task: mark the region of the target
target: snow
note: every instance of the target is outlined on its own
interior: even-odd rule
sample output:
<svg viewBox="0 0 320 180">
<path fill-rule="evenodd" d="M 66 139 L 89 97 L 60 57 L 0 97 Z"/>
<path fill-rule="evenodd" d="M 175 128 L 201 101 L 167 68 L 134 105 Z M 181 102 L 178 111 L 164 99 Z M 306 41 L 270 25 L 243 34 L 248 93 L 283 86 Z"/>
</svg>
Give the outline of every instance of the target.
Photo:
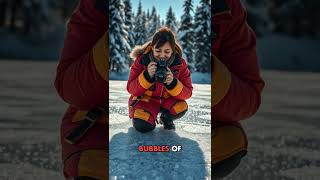
<svg viewBox="0 0 320 180">
<path fill-rule="evenodd" d="M 320 175 L 320 167 L 308 166 L 306 166 L 301 168 L 297 168 L 281 171 L 281 174 L 285 176 L 286 177 L 291 178 L 295 180 L 301 180 L 305 179 L 306 175 L 308 178 L 306 179 L 314 180 L 315 180 L 319 179 Z"/>
<path fill-rule="evenodd" d="M 179 38 L 181 42 L 181 38 L 185 36 L 187 33 L 188 32 L 190 31 L 180 30 L 182 31 L 179 31 L 178 36 L 178 40 Z"/>
<path fill-rule="evenodd" d="M 0 179 L 4 180 L 8 179 L 9 180 L 21 180 L 25 179 L 36 180 L 42 180 L 46 179 L 55 180 L 63 179 L 63 175 L 57 172 L 48 170 L 41 169 L 29 164 L 23 164 L 15 165 L 6 163 L 2 164 L 0 162 Z"/>
<path fill-rule="evenodd" d="M 202 73 L 198 72 L 194 72 L 191 74 L 192 80 L 193 83 L 206 84 L 211 84 L 211 74 L 209 73 Z"/>
<path fill-rule="evenodd" d="M 210 135 L 211 131 L 211 127 L 198 125 L 185 125 L 187 126 L 182 126 L 182 129 L 187 132 L 193 133 L 197 133 L 201 134 L 202 133 L 206 134 L 209 133 Z"/>
<path fill-rule="evenodd" d="M 110 72 L 109 75 L 109 79 L 112 80 L 127 80 L 129 76 L 129 72 L 127 70 L 126 72 L 118 73 L 114 72 Z"/>
<path fill-rule="evenodd" d="M 229 176 L 222 180 L 230 180 L 237 179 L 241 180 L 270 179 L 297 180 L 312 180 L 319 179 L 320 147 L 320 129 L 318 108 L 320 104 L 319 84 L 315 83 L 320 81 L 320 74 L 316 73 L 269 71 L 264 71 L 262 73 L 267 85 L 264 90 L 261 107 L 256 115 L 250 119 L 242 122 L 247 133 L 249 145 L 248 154 L 243 160 L 238 168 Z"/>
<path fill-rule="evenodd" d="M 206 179 L 210 178 L 211 148 L 211 144 L 210 111 L 201 111 L 210 109 L 210 94 L 211 85 L 206 85 L 194 84 L 194 95 L 188 102 L 189 106 L 189 110 L 184 117 L 176 121 L 177 131 L 170 131 L 164 130 L 161 125 L 157 125 L 156 129 L 151 132 L 144 134 L 139 133 L 133 128 L 128 116 L 128 110 L 127 103 L 129 96 L 126 90 L 126 81 L 110 81 L 110 97 L 109 102 L 111 117 L 110 121 L 109 146 L 109 171 L 111 179 L 195 179 Z M 138 145 L 182 145 L 182 152 L 150 153 L 142 153 L 138 151 Z"/>
<path fill-rule="evenodd" d="M 109 119 L 110 117 L 109 122 L 109 124 L 112 125 L 116 124 L 120 124 L 125 123 L 130 121 L 128 120 L 127 116 L 122 115 L 118 114 L 109 114 Z"/>
<path fill-rule="evenodd" d="M 0 79 L 1 83 L 0 88 L 0 123 L 0 179 L 21 180 L 19 179 L 32 180 L 38 180 L 42 179 L 55 180 L 63 179 L 61 168 L 59 137 L 59 125 L 66 106 L 57 96 L 56 92 L 53 86 L 53 79 L 55 72 L 56 62 L 0 60 L 0 68 L 1 74 Z"/>
</svg>

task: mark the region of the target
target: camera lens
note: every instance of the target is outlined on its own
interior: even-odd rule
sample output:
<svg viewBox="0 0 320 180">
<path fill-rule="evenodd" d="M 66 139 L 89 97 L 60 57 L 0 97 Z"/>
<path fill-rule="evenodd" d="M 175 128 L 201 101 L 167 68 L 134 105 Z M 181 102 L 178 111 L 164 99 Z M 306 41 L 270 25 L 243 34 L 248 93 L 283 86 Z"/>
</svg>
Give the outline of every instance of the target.
<svg viewBox="0 0 320 180">
<path fill-rule="evenodd" d="M 166 61 L 162 59 L 160 59 L 157 63 L 156 78 L 157 82 L 163 83 L 165 81 L 166 77 L 167 70 L 166 67 L 167 67 L 166 65 Z"/>
</svg>

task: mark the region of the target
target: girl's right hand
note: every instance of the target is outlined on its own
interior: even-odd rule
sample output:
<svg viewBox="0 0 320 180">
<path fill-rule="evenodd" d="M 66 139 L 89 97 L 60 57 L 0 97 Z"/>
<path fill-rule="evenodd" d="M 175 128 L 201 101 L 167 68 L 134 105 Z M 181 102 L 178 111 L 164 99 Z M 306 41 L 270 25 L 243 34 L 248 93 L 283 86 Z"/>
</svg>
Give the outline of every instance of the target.
<svg viewBox="0 0 320 180">
<path fill-rule="evenodd" d="M 153 78 L 156 72 L 157 66 L 156 67 L 157 63 L 152 61 L 152 62 L 149 63 L 147 67 L 147 70 L 150 77 Z"/>
</svg>

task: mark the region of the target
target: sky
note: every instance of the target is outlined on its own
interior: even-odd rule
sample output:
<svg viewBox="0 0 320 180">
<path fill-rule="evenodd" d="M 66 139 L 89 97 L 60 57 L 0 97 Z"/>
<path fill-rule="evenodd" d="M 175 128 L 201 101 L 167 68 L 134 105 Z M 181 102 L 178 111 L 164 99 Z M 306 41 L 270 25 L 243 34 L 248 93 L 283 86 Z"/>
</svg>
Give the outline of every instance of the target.
<svg viewBox="0 0 320 180">
<path fill-rule="evenodd" d="M 169 6 L 172 6 L 172 8 L 176 17 L 177 20 L 180 20 L 181 16 L 183 13 L 183 6 L 184 0 L 131 0 L 133 11 L 136 14 L 139 1 L 141 1 L 142 5 L 142 9 L 146 11 L 146 13 L 148 8 L 151 14 L 152 6 L 155 6 L 156 9 L 158 14 L 160 14 L 161 19 L 164 20 L 165 20 L 167 12 L 168 12 Z M 200 0 L 193 0 L 193 10 L 195 11 L 197 5 L 199 4 Z"/>
</svg>

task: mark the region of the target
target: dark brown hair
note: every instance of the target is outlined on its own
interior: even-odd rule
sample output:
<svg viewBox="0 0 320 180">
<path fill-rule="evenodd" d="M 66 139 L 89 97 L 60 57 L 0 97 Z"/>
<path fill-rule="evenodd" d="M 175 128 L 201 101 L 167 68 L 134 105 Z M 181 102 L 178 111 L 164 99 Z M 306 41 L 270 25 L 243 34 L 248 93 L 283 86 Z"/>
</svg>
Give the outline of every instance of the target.
<svg viewBox="0 0 320 180">
<path fill-rule="evenodd" d="M 159 48 L 162 46 L 168 41 L 172 48 L 174 53 L 179 53 L 181 56 L 181 48 L 179 44 L 177 43 L 174 32 L 169 28 L 167 27 L 161 27 L 153 36 L 152 40 L 150 45 L 153 46 L 157 47 L 155 48 Z"/>
<path fill-rule="evenodd" d="M 167 42 L 169 42 L 173 50 L 173 55 L 177 53 L 181 58 L 182 56 L 182 49 L 178 42 L 176 40 L 175 35 L 170 28 L 166 27 L 161 27 L 153 36 L 152 40 L 145 43 L 146 44 L 141 45 L 137 45 L 135 46 L 130 54 L 131 59 L 134 60 L 141 54 L 146 54 L 150 52 L 152 48 L 152 46 L 156 45 L 156 48 L 158 48 L 162 46 Z"/>
</svg>

